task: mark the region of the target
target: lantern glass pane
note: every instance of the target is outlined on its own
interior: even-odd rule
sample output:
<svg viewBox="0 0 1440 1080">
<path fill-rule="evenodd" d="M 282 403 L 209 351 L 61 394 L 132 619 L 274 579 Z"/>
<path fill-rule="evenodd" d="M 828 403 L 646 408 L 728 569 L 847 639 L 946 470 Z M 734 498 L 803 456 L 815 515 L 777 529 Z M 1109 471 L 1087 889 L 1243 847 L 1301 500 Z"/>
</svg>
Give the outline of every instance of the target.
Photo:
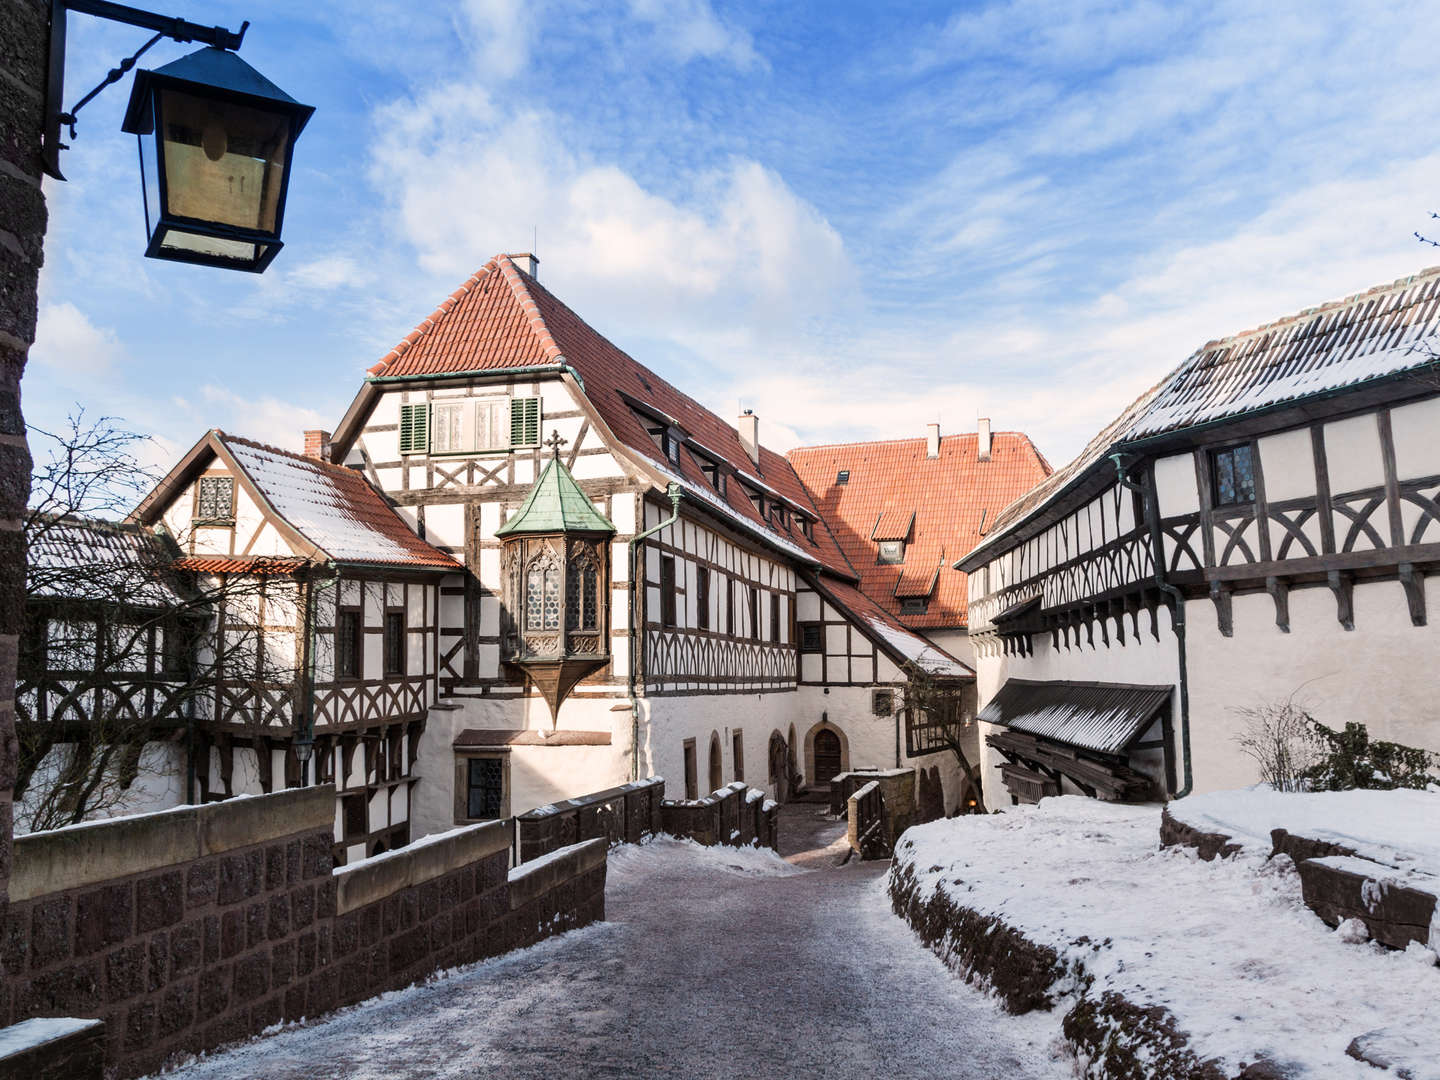
<svg viewBox="0 0 1440 1080">
<path fill-rule="evenodd" d="M 202 98 L 179 90 L 164 90 L 159 93 L 165 180 L 166 216 L 188 218 L 274 234 L 284 178 L 291 124 L 290 117 L 220 100 Z M 253 245 L 236 245 L 250 250 L 248 256 L 230 250 L 228 242 L 188 236 L 181 243 L 202 242 L 207 245 L 224 245 L 226 250 L 208 246 L 203 251 L 232 258 L 253 257 Z"/>
<path fill-rule="evenodd" d="M 171 226 L 165 227 L 158 246 L 161 254 L 183 259 L 188 255 L 204 256 L 208 259 L 232 260 L 244 263 L 253 263 L 263 256 L 270 245 L 220 238 L 186 231 Z"/>
</svg>

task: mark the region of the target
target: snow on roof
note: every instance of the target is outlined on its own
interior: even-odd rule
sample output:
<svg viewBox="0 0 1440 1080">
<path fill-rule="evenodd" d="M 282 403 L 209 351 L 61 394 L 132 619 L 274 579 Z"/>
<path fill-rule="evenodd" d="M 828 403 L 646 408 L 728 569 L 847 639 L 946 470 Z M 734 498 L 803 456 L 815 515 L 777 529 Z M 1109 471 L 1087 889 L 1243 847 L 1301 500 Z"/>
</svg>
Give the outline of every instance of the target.
<svg viewBox="0 0 1440 1080">
<path fill-rule="evenodd" d="M 910 662 L 932 675 L 955 677 L 974 677 L 973 670 L 901 623 L 866 594 L 848 583 L 825 579 L 819 585 L 828 600 L 845 611 L 902 660 Z"/>
<path fill-rule="evenodd" d="M 349 469 L 217 432 L 218 439 L 276 513 L 300 534 L 335 561 L 444 568 L 459 568 L 452 558 L 418 538 L 361 475 Z"/>
<path fill-rule="evenodd" d="M 39 519 L 28 531 L 30 541 L 27 564 L 27 594 L 32 597 L 124 603 L 140 607 L 169 607 L 189 601 L 178 581 L 164 573 L 177 553 L 168 538 L 131 526 L 72 516 Z"/>
</svg>

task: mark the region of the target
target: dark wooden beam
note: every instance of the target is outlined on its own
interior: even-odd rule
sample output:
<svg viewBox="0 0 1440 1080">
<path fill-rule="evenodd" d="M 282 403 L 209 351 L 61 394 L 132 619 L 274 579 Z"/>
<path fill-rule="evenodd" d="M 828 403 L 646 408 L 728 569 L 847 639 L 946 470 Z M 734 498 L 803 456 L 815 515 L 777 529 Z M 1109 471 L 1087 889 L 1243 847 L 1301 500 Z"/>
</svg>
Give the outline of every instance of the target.
<svg viewBox="0 0 1440 1080">
<path fill-rule="evenodd" d="M 1337 618 L 1345 630 L 1350 631 L 1354 630 L 1353 603 L 1353 576 L 1342 571 L 1332 570 L 1327 574 L 1327 583 L 1335 595 L 1337 604 Z"/>
<path fill-rule="evenodd" d="M 1423 572 L 1418 572 L 1412 563 L 1401 563 L 1398 568 L 1398 575 L 1405 594 L 1411 620 L 1413 626 L 1424 626 L 1427 622 L 1424 576 Z"/>
<path fill-rule="evenodd" d="M 1288 605 L 1289 583 L 1273 576 L 1266 579 L 1266 588 L 1274 603 L 1276 625 L 1283 632 L 1290 633 Z"/>
<path fill-rule="evenodd" d="M 1220 633 L 1227 638 L 1233 636 L 1233 624 L 1231 598 L 1230 590 L 1220 582 L 1212 581 L 1210 585 L 1210 597 L 1215 606 L 1218 626 Z"/>
</svg>

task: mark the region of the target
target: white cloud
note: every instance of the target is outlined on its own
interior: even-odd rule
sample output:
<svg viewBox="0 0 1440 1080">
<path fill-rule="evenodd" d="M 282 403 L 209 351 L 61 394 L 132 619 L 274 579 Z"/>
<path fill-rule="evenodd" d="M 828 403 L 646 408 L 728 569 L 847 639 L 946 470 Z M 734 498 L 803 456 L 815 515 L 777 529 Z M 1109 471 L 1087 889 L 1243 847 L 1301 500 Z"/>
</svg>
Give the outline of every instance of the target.
<svg viewBox="0 0 1440 1080">
<path fill-rule="evenodd" d="M 112 330 L 95 326 L 81 310 L 69 302 L 47 302 L 40 305 L 36 330 L 36 339 L 29 354 L 32 362 L 58 373 L 61 378 L 92 376 L 105 372 L 125 358 L 126 352 Z"/>
<path fill-rule="evenodd" d="M 839 234 L 815 208 L 796 195 L 776 172 L 742 157 L 687 178 L 688 196 L 672 199 L 655 193 L 617 165 L 585 159 L 568 146 L 559 119 L 541 110 L 501 117 L 482 88 L 450 86 L 387 108 L 376 120 L 381 133 L 370 172 L 377 189 L 394 192 L 400 226 L 429 273 L 458 281 L 498 251 L 529 250 L 533 226 L 538 230 L 542 278 L 582 312 L 600 313 L 622 329 L 651 336 L 666 334 L 688 345 L 745 325 L 752 335 L 802 326 L 806 320 L 854 301 L 856 275 Z"/>
<path fill-rule="evenodd" d="M 501 80 L 514 77 L 528 67 L 537 25 L 537 16 L 543 6 L 530 0 L 464 0 L 461 9 L 464 19 L 462 32 L 469 42 L 477 75 L 485 80 Z"/>
<path fill-rule="evenodd" d="M 629 0 L 629 13 L 633 20 L 653 28 L 656 45 L 673 60 L 684 63 L 697 58 L 726 60 L 743 70 L 763 64 L 750 34 L 721 20 L 707 0 Z"/>
<path fill-rule="evenodd" d="M 293 451 L 303 450 L 303 431 L 311 429 L 328 429 L 334 422 L 334 417 L 324 416 L 316 410 L 272 397 L 248 398 L 222 387 L 211 384 L 200 387 L 198 407 L 193 410 L 205 429 L 218 427 L 234 435 Z"/>
</svg>

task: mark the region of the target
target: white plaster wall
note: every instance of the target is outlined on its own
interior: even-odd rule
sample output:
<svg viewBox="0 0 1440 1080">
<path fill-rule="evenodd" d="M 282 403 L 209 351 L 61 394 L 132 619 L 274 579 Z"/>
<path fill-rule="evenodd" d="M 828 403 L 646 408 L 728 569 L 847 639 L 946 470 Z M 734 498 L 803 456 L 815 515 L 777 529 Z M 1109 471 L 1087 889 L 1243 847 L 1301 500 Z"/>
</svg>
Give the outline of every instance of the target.
<svg viewBox="0 0 1440 1080">
<path fill-rule="evenodd" d="M 1391 411 L 1391 422 L 1398 477 L 1403 480 L 1440 474 L 1440 397 L 1434 397 L 1396 408 Z"/>
<path fill-rule="evenodd" d="M 1317 488 L 1312 440 L 1308 427 L 1261 438 L 1257 441 L 1267 502 L 1274 502 L 1314 495 Z"/>
<path fill-rule="evenodd" d="M 1366 414 L 1324 424 L 1324 437 L 1328 474 L 1332 493 L 1337 495 L 1364 488 L 1379 486 L 1385 481 L 1376 413 Z"/>
<path fill-rule="evenodd" d="M 1196 512 L 1200 509 L 1193 456 L 1187 452 L 1155 459 L 1154 467 L 1156 498 L 1160 515 L 1167 518 Z"/>
<path fill-rule="evenodd" d="M 927 630 L 919 631 L 926 638 L 962 662 L 973 668 L 975 664 L 975 651 L 967 629 L 947 630 Z"/>
<path fill-rule="evenodd" d="M 1435 659 L 1440 656 L 1440 630 L 1433 624 L 1440 598 L 1440 578 L 1426 581 L 1426 598 L 1432 625 L 1413 627 L 1399 582 L 1357 583 L 1353 594 L 1355 630 L 1346 632 L 1336 618 L 1335 598 L 1327 587 L 1292 589 L 1289 595 L 1290 634 L 1282 633 L 1274 624 L 1274 605 L 1265 593 L 1233 597 L 1234 637 L 1220 636 L 1210 602 L 1194 601 L 1188 606 L 1192 741 L 1196 792 L 1250 785 L 1259 780 L 1253 763 L 1239 752 L 1234 740 L 1246 722 L 1232 710 L 1284 699 L 1292 695 L 1319 722 L 1338 729 L 1348 721 L 1366 722 L 1372 737 L 1440 751 L 1440 714 L 1434 705 L 1438 688 Z"/>
</svg>

